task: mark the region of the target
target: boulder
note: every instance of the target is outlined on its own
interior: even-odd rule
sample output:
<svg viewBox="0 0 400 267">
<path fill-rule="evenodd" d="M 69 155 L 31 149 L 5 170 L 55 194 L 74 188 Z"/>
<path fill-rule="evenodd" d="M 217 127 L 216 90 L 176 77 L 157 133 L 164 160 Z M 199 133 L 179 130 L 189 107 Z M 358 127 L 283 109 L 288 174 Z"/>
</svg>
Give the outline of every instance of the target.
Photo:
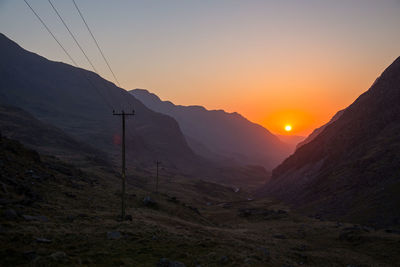
<svg viewBox="0 0 400 267">
<path fill-rule="evenodd" d="M 11 209 L 8 209 L 3 212 L 3 216 L 5 220 L 12 220 L 10 221 L 18 219 L 18 214 L 14 211 L 16 210 Z"/>
<path fill-rule="evenodd" d="M 107 239 L 112 240 L 120 239 L 122 236 L 120 232 L 118 231 L 109 231 L 111 232 L 107 232 Z"/>
<path fill-rule="evenodd" d="M 186 267 L 186 265 L 178 261 L 170 261 L 169 259 L 165 258 L 161 258 L 159 262 L 157 263 L 157 267 Z"/>
<path fill-rule="evenodd" d="M 147 206 L 156 206 L 157 204 L 150 196 L 146 196 L 145 198 L 144 196 L 143 203 L 146 207 Z"/>
<path fill-rule="evenodd" d="M 39 243 L 51 243 L 52 241 L 48 239 L 44 238 L 36 238 L 35 241 Z"/>
<path fill-rule="evenodd" d="M 49 221 L 47 217 L 45 216 L 40 215 L 36 216 L 28 215 L 22 215 L 23 218 L 27 221 L 34 221 L 47 222 Z"/>
</svg>

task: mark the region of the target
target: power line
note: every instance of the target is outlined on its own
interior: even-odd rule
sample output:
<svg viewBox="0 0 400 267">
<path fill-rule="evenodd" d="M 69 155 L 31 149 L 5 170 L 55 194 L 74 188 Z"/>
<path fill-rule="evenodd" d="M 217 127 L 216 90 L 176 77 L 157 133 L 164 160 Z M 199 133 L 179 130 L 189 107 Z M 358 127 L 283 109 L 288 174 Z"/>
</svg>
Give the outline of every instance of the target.
<svg viewBox="0 0 400 267">
<path fill-rule="evenodd" d="M 99 75 L 91 60 L 89 58 L 86 53 L 81 46 L 74 35 L 69 28 L 63 19 L 60 14 L 51 1 L 52 0 L 48 0 L 49 4 L 50 4 L 57 15 L 69 33 L 78 47 L 84 55 L 87 60 L 93 69 L 95 73 Z"/>
<path fill-rule="evenodd" d="M 41 18 L 29 4 L 26 0 L 23 1 L 26 3 L 26 4 L 38 19 L 44 27 L 53 38 L 55 40 L 65 53 L 75 66 L 77 67 L 77 64 L 72 57 L 67 51 L 57 38 L 55 36 L 52 32 L 47 26 Z"/>
<path fill-rule="evenodd" d="M 76 0 L 72 0 L 77 10 L 85 25 L 95 43 L 99 51 L 108 67 L 114 78 L 119 87 L 121 87 L 119 82 L 110 65 L 104 54 L 92 32 L 85 19 L 83 15 L 77 5 L 75 1 Z"/>
<path fill-rule="evenodd" d="M 78 70 L 79 73 L 84 76 L 84 77 L 92 87 L 103 100 L 106 105 L 110 108 L 112 109 L 112 105 L 107 101 L 97 88 L 90 80 L 72 57 L 68 52 L 66 49 L 56 37 L 46 24 L 38 14 L 26 0 L 24 0 L 24 1 L 29 8 L 34 14 L 48 32 L 62 49 L 74 65 Z"/>
<path fill-rule="evenodd" d="M 91 66 L 95 73 L 100 76 L 100 75 L 92 62 L 83 48 L 80 44 L 79 42 L 68 26 L 66 22 L 64 20 L 61 15 L 51 1 L 52 0 L 48 0 L 49 3 L 61 21 L 78 47 L 81 51 L 85 57 L 88 62 Z M 105 85 L 103 81 L 103 85 L 107 92 L 109 93 L 108 86 Z M 111 100 L 111 97 L 110 98 Z"/>
</svg>

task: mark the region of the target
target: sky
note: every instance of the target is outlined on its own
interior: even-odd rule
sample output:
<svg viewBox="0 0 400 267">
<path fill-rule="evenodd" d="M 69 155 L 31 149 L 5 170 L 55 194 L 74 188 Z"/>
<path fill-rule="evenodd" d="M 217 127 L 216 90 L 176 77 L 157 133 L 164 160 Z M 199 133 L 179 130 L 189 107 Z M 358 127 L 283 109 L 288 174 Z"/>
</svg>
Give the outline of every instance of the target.
<svg viewBox="0 0 400 267">
<path fill-rule="evenodd" d="M 161 99 L 184 105 L 202 105 L 209 109 L 222 109 L 228 112 L 237 112 L 277 134 L 307 135 L 315 128 L 325 123 L 339 110 L 348 106 L 362 93 L 367 90 L 384 69 L 400 55 L 400 0 L 291 0 L 274 1 L 262 0 L 145 0 L 141 1 L 113 0 L 76 0 L 76 1 L 109 61 L 122 87 L 127 90 L 138 88 L 144 88 L 158 95 Z M 0 0 L 0 31 L 26 49 L 56 61 L 61 61 L 72 64 L 22 0 Z M 83 24 L 71 0 L 52 0 L 94 63 L 100 74 L 109 80 L 114 81 Z M 81 67 L 91 69 L 50 6 L 47 0 L 27 0 L 43 19 L 71 54 Z M 285 125 L 292 125 L 292 132 L 285 132 Z"/>
</svg>

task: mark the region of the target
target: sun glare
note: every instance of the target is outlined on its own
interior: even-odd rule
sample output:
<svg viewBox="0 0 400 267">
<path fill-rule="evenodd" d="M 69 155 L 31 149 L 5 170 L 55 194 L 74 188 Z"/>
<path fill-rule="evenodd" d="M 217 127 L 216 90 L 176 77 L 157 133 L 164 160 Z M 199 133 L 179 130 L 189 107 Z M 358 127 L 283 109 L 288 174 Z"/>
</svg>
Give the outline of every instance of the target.
<svg viewBox="0 0 400 267">
<path fill-rule="evenodd" d="M 284 127 L 285 131 L 290 132 L 292 130 L 292 126 L 291 125 L 287 125 Z"/>
</svg>

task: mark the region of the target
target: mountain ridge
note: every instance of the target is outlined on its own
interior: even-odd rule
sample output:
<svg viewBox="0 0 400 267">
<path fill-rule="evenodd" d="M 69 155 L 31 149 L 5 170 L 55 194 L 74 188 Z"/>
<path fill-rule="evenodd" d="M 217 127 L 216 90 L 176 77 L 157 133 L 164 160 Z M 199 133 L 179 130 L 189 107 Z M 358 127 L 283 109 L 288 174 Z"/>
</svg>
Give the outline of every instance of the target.
<svg viewBox="0 0 400 267">
<path fill-rule="evenodd" d="M 295 153 L 288 158 L 272 172 L 272 177 L 262 190 L 261 195 L 267 195 L 274 196 L 294 206 L 310 213 L 322 215 L 332 219 L 339 218 L 361 223 L 369 223 L 380 226 L 400 224 L 400 199 L 399 195 L 400 183 L 399 177 L 400 155 L 400 106 L 400 56 L 386 69 L 369 90 L 362 94 L 348 107 L 344 111 L 340 118 L 328 125 L 310 142 L 298 148 Z"/>
<path fill-rule="evenodd" d="M 192 140 L 192 150 L 206 157 L 210 155 L 204 154 L 204 150 L 196 149 L 200 143 L 210 151 L 222 158 L 231 159 L 248 164 L 256 164 L 264 166 L 268 169 L 273 167 L 290 154 L 290 146 L 284 143 L 267 129 L 257 124 L 252 122 L 237 112 L 228 113 L 223 110 L 209 110 L 201 106 L 194 105 L 188 106 L 174 104 L 170 101 L 163 101 L 156 95 L 145 89 L 134 89 L 129 92 L 144 103 L 147 107 L 155 111 L 172 116 L 177 120 L 183 132 L 188 140 Z"/>
<path fill-rule="evenodd" d="M 119 147 L 113 140 L 120 135 L 120 119 L 112 115 L 112 108 L 105 103 L 105 99 L 112 104 L 116 110 L 130 110 L 134 108 L 136 112 L 135 118 L 127 120 L 127 157 L 137 162 L 146 162 L 157 157 L 172 165 L 184 165 L 181 159 L 195 159 L 196 157 L 188 145 L 175 120 L 169 116 L 151 111 L 132 95 L 92 72 L 63 63 L 51 61 L 37 54 L 27 51 L 1 33 L 0 38 L 0 53 L 2 57 L 0 64 L 0 95 L 4 96 L 0 99 L 0 103 L 22 108 L 40 120 L 55 126 L 78 140 L 115 156 L 119 155 Z M 92 83 L 96 88 L 96 92 L 91 85 Z"/>
</svg>

